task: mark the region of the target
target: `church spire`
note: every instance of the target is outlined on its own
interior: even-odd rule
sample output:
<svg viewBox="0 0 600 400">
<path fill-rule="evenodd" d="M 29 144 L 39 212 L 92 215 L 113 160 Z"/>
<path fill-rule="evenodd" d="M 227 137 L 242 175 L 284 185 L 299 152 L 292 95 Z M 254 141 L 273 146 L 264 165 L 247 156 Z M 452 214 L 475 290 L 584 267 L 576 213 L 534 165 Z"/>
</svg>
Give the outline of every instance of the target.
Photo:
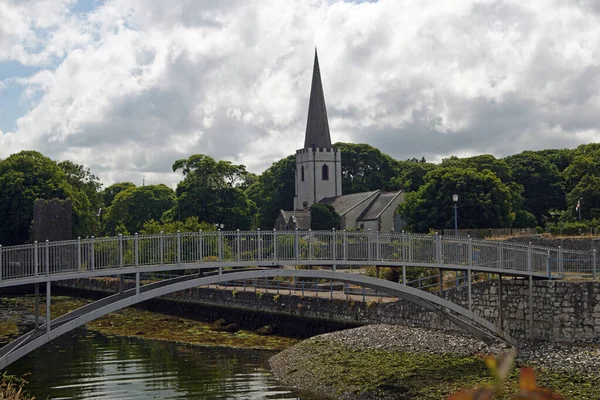
<svg viewBox="0 0 600 400">
<path fill-rule="evenodd" d="M 304 148 L 306 149 L 317 148 L 330 148 L 332 147 L 325 103 L 316 48 L 315 53 L 311 88 L 308 114 Z"/>
</svg>

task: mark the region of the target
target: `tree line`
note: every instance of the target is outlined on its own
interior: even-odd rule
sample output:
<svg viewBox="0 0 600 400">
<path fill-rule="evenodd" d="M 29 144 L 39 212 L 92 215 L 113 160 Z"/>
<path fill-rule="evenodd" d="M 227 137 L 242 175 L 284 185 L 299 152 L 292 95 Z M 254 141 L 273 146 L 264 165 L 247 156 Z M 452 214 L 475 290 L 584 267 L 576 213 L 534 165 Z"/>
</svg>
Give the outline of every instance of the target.
<svg viewBox="0 0 600 400">
<path fill-rule="evenodd" d="M 259 175 L 248 172 L 244 166 L 198 154 L 174 162 L 172 170 L 183 175 L 175 190 L 163 184 L 138 186 L 131 182 L 119 182 L 104 188 L 99 179 L 87 167 L 68 161 L 57 162 L 35 151 L 22 151 L 0 161 L 0 243 L 6 245 L 29 242 L 33 215 L 33 203 L 38 199 L 69 199 L 73 205 L 73 233 L 80 237 L 151 232 L 163 230 L 214 228 L 221 225 L 226 229 L 272 229 L 279 209 L 292 210 L 295 190 L 295 154 L 281 159 Z M 386 191 L 402 189 L 405 193 L 405 201 L 397 209 L 408 230 L 416 233 L 454 227 L 454 209 L 453 194 L 458 194 L 457 211 L 460 228 L 536 227 L 540 230 L 586 229 L 590 227 L 600 227 L 600 144 L 594 143 L 580 146 L 574 149 L 555 149 L 523 152 L 503 158 L 485 155 L 464 158 L 450 157 L 437 164 L 416 157 L 408 160 L 397 160 L 366 144 L 335 143 L 342 152 L 342 174 L 344 194 L 380 189 Z"/>
</svg>

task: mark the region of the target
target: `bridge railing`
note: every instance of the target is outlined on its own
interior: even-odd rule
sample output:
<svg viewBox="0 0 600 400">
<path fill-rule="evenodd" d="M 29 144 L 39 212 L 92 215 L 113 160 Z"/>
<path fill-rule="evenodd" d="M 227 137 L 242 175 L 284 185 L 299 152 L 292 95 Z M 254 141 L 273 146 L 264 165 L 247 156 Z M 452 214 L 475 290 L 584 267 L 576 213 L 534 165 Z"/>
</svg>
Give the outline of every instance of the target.
<svg viewBox="0 0 600 400">
<path fill-rule="evenodd" d="M 0 280 L 6 280 L 69 272 L 103 270 L 124 267 L 138 267 L 168 264 L 254 262 L 259 265 L 271 263 L 292 265 L 323 262 L 328 265 L 341 265 L 352 262 L 370 264 L 420 265 L 431 267 L 469 267 L 501 272 L 506 271 L 561 277 L 572 275 L 597 275 L 598 261 L 596 251 L 579 251 L 468 238 L 435 235 L 400 233 L 329 231 L 236 231 L 182 232 L 81 239 L 65 241 L 36 243 L 25 245 L 0 247 Z"/>
</svg>

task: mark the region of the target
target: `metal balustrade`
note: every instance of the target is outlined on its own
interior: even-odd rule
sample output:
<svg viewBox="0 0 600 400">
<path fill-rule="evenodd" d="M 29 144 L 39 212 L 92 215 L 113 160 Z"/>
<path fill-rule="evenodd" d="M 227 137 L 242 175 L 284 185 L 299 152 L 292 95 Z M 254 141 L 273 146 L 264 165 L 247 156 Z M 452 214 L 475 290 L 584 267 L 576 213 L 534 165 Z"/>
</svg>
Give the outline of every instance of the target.
<svg viewBox="0 0 600 400">
<path fill-rule="evenodd" d="M 429 268 L 460 269 L 552 278 L 574 276 L 597 277 L 599 264 L 596 251 L 579 251 L 461 237 L 403 233 L 328 231 L 265 231 L 235 231 L 183 232 L 82 239 L 0 247 L 0 281 L 6 286 L 8 281 L 82 271 L 100 274 L 119 268 L 133 268 L 143 272 L 144 267 L 176 265 L 181 268 L 184 264 L 193 264 L 192 269 L 200 264 L 237 267 L 248 266 L 319 265 L 326 266 L 355 265 L 420 266 Z"/>
</svg>

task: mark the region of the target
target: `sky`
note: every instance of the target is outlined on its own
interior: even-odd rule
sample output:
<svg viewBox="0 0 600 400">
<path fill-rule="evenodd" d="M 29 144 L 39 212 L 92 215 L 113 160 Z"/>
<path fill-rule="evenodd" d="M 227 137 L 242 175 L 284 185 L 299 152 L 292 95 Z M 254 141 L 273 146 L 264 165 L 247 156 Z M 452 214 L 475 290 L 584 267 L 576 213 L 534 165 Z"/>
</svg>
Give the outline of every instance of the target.
<svg viewBox="0 0 600 400">
<path fill-rule="evenodd" d="M 493 1 L 489 0 L 383 0 L 375 1 L 307 0 L 0 0 L 0 159 L 22 150 L 36 150 L 55 160 L 70 160 L 89 167 L 107 185 L 117 181 L 176 184 L 182 176 L 172 171 L 174 161 L 198 153 L 244 165 L 256 174 L 303 146 L 315 45 L 318 51 L 332 140 L 370 144 L 397 159 L 422 158 L 437 162 L 452 155 L 465 156 L 487 153 L 500 157 L 528 150 L 572 147 L 600 140 L 600 0 Z"/>
</svg>

